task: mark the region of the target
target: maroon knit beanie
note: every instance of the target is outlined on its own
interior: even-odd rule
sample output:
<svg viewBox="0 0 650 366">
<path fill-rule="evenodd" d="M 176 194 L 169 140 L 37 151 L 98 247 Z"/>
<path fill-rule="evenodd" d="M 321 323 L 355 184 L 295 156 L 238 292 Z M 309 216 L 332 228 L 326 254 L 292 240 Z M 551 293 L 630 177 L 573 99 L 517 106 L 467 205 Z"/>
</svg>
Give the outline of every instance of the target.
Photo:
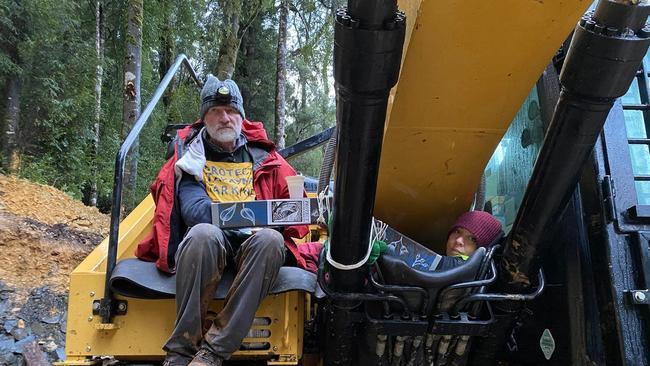
<svg viewBox="0 0 650 366">
<path fill-rule="evenodd" d="M 500 221 L 490 214 L 483 211 L 470 211 L 462 214 L 456 221 L 450 230 L 450 232 L 459 227 L 464 228 L 470 232 L 476 237 L 478 246 L 483 247 L 488 245 L 494 241 L 502 229 Z"/>
</svg>

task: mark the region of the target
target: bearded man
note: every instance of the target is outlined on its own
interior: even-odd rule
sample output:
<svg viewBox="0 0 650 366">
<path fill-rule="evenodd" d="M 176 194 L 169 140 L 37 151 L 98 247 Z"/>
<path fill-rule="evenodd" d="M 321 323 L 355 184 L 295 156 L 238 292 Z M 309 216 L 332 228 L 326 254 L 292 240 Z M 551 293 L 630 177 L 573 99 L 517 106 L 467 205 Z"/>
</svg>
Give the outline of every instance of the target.
<svg viewBox="0 0 650 366">
<path fill-rule="evenodd" d="M 156 260 L 158 269 L 176 274 L 176 321 L 174 330 L 163 348 L 167 353 L 164 366 L 185 366 L 220 365 L 236 351 L 251 327 L 257 308 L 268 293 L 286 259 L 291 264 L 305 267 L 290 236 L 299 237 L 306 233 L 307 228 L 286 228 L 281 232 L 271 229 L 263 229 L 253 234 L 250 230 L 223 230 L 213 224 L 211 209 L 213 203 L 289 197 L 285 178 L 296 174 L 294 169 L 276 152 L 273 143 L 268 140 L 262 123 L 246 121 L 240 89 L 233 80 L 220 80 L 210 74 L 201 92 L 201 121 L 179 132 L 181 141 L 177 144 L 173 158 L 164 166 L 152 188 L 156 204 L 153 233 L 141 243 L 136 254 L 142 259 Z M 223 308 L 212 322 L 206 320 L 207 311 L 223 273 L 228 265 L 237 273 L 226 297 Z"/>
</svg>

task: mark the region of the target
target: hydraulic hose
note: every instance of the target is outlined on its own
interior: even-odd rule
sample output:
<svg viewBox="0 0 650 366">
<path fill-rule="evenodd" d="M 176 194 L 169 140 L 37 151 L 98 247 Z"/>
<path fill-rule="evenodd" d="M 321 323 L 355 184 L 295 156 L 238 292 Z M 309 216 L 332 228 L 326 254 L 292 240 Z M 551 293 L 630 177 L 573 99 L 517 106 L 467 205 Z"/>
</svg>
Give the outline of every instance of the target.
<svg viewBox="0 0 650 366">
<path fill-rule="evenodd" d="M 327 143 L 325 148 L 323 160 L 319 174 L 319 177 L 317 189 L 317 193 L 319 194 L 325 190 L 329 186 L 336 156 L 337 138 L 337 129 L 335 128 L 332 134 Z"/>
</svg>

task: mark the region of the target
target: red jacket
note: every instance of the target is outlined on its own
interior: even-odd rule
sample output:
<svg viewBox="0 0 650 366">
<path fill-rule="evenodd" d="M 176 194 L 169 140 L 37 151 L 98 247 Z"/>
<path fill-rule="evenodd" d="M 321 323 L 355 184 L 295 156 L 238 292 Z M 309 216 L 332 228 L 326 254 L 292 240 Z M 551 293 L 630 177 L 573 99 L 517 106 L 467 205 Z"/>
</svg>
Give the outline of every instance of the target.
<svg viewBox="0 0 650 366">
<path fill-rule="evenodd" d="M 152 230 L 138 246 L 135 253 L 138 258 L 147 261 L 156 261 L 157 268 L 168 273 L 174 273 L 174 257 L 177 249 L 187 229 L 180 215 L 180 211 L 176 197 L 174 165 L 179 158 L 179 151 L 185 147 L 187 137 L 194 134 L 203 124 L 196 123 L 178 131 L 178 141 L 175 146 L 174 155 L 164 164 L 157 177 L 150 187 L 153 198 L 156 205 Z M 278 154 L 273 143 L 268 139 L 262 123 L 243 120 L 242 130 L 248 141 L 249 146 L 259 147 L 269 152 L 268 156 L 254 172 L 253 184 L 257 199 L 289 198 L 285 177 L 297 174 L 295 170 Z M 306 268 L 306 264 L 291 237 L 300 238 L 305 236 L 308 232 L 308 226 L 292 226 L 284 229 L 285 244 L 295 258 L 297 265 L 302 268 Z"/>
</svg>

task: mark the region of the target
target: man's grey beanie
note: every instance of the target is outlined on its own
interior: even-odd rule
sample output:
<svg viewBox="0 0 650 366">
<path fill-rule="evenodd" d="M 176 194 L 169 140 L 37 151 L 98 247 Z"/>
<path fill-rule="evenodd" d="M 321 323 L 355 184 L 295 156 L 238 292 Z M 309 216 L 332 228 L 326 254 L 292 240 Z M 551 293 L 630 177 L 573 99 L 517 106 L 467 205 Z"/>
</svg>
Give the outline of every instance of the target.
<svg viewBox="0 0 650 366">
<path fill-rule="evenodd" d="M 233 80 L 227 79 L 222 81 L 211 74 L 209 74 L 203 87 L 200 94 L 201 102 L 200 113 L 202 121 L 207 112 L 211 107 L 229 105 L 238 111 L 244 119 L 245 115 L 243 104 L 243 99 L 239 88 Z"/>
</svg>

